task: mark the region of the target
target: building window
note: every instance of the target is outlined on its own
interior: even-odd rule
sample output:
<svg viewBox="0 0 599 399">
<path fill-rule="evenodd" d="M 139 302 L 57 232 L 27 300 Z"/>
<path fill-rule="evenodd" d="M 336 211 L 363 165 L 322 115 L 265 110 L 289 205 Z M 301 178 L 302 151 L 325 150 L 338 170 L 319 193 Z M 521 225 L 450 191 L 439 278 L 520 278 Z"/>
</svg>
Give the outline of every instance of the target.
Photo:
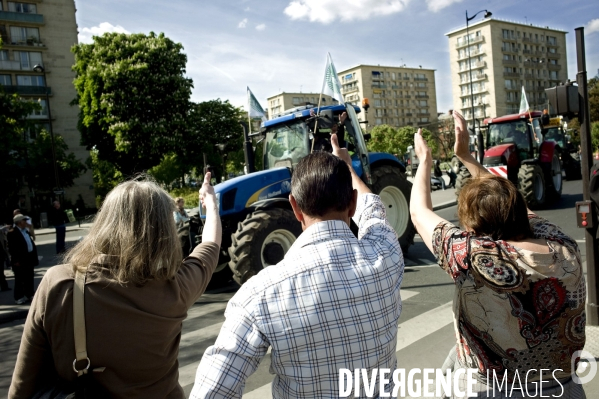
<svg viewBox="0 0 599 399">
<path fill-rule="evenodd" d="M 556 37 L 548 36 L 547 37 L 547 42 L 549 45 L 556 46 L 557 44 Z"/>
<path fill-rule="evenodd" d="M 42 52 L 32 52 L 18 51 L 14 51 L 14 56 L 15 60 L 20 62 L 22 70 L 32 70 L 35 65 L 43 65 L 42 60 Z"/>
<path fill-rule="evenodd" d="M 17 75 L 17 85 L 22 86 L 45 86 L 44 81 L 44 77 L 42 76 L 35 76 Z"/>
<path fill-rule="evenodd" d="M 22 13 L 29 13 L 33 14 L 37 13 L 35 4 L 21 3 L 12 2 L 8 2 L 8 11 Z"/>
<path fill-rule="evenodd" d="M 39 28 L 31 28 L 11 26 L 10 28 L 11 36 L 11 42 L 14 44 L 20 44 L 30 42 L 35 43 L 39 42 Z"/>
<path fill-rule="evenodd" d="M 34 118 L 47 118 L 48 116 L 48 111 L 47 104 L 46 100 L 42 99 L 38 101 L 41 107 L 41 109 L 33 111 L 33 113 L 29 115 L 29 117 Z"/>
<path fill-rule="evenodd" d="M 0 75 L 0 85 L 4 85 L 8 86 L 12 85 L 11 76 L 12 75 Z"/>
</svg>

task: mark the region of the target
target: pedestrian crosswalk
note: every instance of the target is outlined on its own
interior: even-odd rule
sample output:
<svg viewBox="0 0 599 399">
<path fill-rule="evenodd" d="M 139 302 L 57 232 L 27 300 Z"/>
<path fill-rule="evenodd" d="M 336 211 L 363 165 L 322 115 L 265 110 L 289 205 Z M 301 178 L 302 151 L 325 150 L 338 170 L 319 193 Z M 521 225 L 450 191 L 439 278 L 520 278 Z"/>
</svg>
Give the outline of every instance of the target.
<svg viewBox="0 0 599 399">
<path fill-rule="evenodd" d="M 226 300 L 217 302 L 205 303 L 200 302 L 190 309 L 187 319 L 184 323 L 180 346 L 179 367 L 179 381 L 187 396 L 191 391 L 195 378 L 197 367 L 206 348 L 214 343 L 224 321 L 224 312 L 226 305 Z M 410 319 L 404 320 L 400 319 L 397 342 L 397 352 L 415 343 L 431 334 L 452 323 L 453 317 L 451 302 L 446 302 Z M 274 376 L 269 373 L 270 357 L 268 354 L 261 363 L 256 372 L 248 380 L 244 393 L 243 399 L 263 399 L 271 396 L 271 383 Z M 414 290 L 402 290 L 402 300 L 405 308 L 415 301 L 419 301 L 419 292 Z M 208 316 L 213 323 L 206 326 L 202 320 Z M 211 300 L 210 295 L 206 295 L 199 300 Z M 450 335 L 449 340 L 454 339 Z"/>
</svg>

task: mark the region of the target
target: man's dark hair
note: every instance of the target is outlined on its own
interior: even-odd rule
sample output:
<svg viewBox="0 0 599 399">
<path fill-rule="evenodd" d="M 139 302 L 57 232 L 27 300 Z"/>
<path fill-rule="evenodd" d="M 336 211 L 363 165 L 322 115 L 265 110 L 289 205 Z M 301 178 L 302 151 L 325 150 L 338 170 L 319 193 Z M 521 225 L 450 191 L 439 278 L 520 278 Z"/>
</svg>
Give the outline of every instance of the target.
<svg viewBox="0 0 599 399">
<path fill-rule="evenodd" d="M 294 170 L 291 182 L 291 192 L 302 212 L 313 217 L 322 216 L 331 211 L 343 211 L 349 208 L 352 198 L 353 192 L 351 176 L 348 165 L 342 160 L 336 156 L 326 152 L 316 151 L 301 159 Z"/>
</svg>

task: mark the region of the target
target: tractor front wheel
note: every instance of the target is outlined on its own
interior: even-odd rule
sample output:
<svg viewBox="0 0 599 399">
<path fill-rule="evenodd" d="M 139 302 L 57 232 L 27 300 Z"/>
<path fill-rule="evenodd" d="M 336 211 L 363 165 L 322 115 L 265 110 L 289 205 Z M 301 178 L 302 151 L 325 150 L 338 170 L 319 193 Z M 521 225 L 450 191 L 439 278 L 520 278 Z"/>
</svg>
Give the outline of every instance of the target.
<svg viewBox="0 0 599 399">
<path fill-rule="evenodd" d="M 231 235 L 232 243 L 228 250 L 230 257 L 229 267 L 233 272 L 233 279 L 240 285 L 266 267 L 279 263 L 295 241 L 302 231 L 300 223 L 296 219 L 292 211 L 287 209 L 275 208 L 271 209 L 258 210 L 248 215 L 246 219 L 238 224 L 238 229 Z"/>
<path fill-rule="evenodd" d="M 537 165 L 533 165 L 525 164 L 520 167 L 518 174 L 518 188 L 524 197 L 530 209 L 539 209 L 545 204 L 546 196 L 546 189 L 545 180 L 541 168 Z"/>
<path fill-rule="evenodd" d="M 457 176 L 455 185 L 455 189 L 456 199 L 459 195 L 459 193 L 467 181 L 473 177 L 466 167 L 461 167 Z"/>
<path fill-rule="evenodd" d="M 373 184 L 372 185 L 373 193 L 378 194 L 386 208 L 386 213 L 387 219 L 396 232 L 403 252 L 407 253 L 409 246 L 413 244 L 414 236 L 416 232 L 410 217 L 409 205 L 411 190 L 411 184 L 401 172 L 398 168 L 385 165 L 374 169 L 372 173 Z"/>
</svg>

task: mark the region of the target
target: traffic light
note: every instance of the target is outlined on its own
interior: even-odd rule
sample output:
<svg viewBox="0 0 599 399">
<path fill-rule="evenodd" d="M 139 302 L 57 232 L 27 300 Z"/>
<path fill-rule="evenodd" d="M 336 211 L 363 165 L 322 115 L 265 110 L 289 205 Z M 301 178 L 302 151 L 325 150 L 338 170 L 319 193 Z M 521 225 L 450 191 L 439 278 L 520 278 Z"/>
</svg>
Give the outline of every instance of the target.
<svg viewBox="0 0 599 399">
<path fill-rule="evenodd" d="M 565 85 L 562 85 L 546 89 L 545 90 L 548 101 L 551 107 L 551 114 L 572 117 L 578 115 L 579 111 L 579 100 L 578 87 L 569 82 Z"/>
</svg>

